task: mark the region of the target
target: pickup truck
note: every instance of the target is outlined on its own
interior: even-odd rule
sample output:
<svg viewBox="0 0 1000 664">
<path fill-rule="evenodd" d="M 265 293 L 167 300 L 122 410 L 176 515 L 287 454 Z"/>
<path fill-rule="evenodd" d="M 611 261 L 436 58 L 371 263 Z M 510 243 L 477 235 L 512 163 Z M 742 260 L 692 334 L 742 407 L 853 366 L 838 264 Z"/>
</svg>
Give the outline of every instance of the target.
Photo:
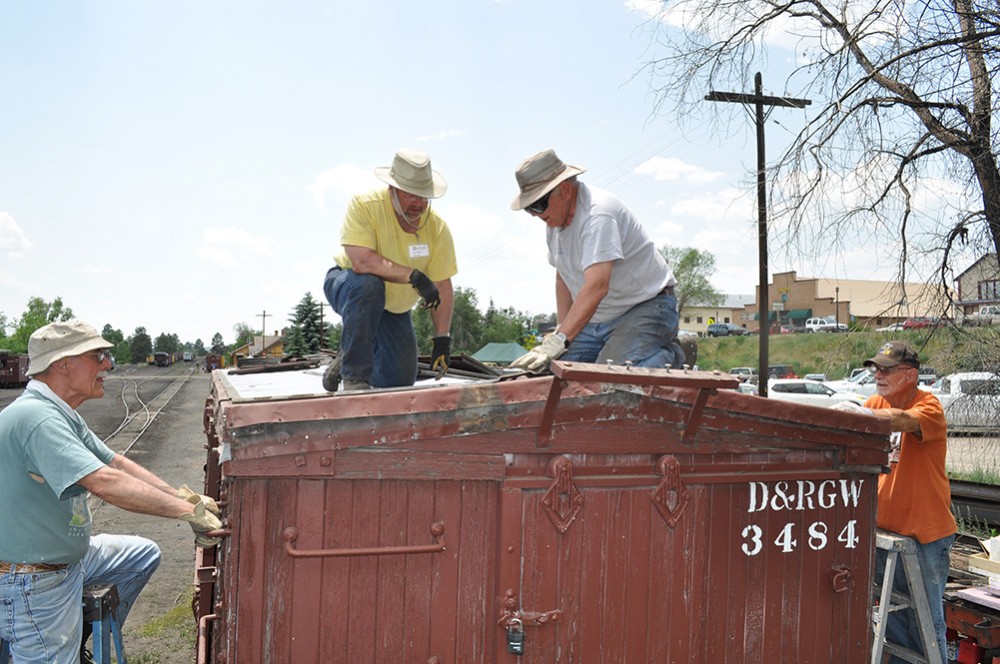
<svg viewBox="0 0 1000 664">
<path fill-rule="evenodd" d="M 949 432 L 977 432 L 996 431 L 1000 422 L 1000 375 L 988 372 L 964 372 L 947 375 L 941 380 L 939 387 L 923 388 L 937 395 L 943 406 Z"/>
<path fill-rule="evenodd" d="M 960 314 L 956 319 L 960 324 L 973 326 L 978 325 L 993 325 L 1000 324 L 1000 305 L 981 305 L 976 311 L 968 314 Z"/>
</svg>

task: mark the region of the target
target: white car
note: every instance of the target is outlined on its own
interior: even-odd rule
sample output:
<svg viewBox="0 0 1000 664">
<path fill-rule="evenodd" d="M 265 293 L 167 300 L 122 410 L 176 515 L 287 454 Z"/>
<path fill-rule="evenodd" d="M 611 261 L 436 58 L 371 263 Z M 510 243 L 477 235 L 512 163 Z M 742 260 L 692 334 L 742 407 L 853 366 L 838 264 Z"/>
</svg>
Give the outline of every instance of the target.
<svg viewBox="0 0 1000 664">
<path fill-rule="evenodd" d="M 858 373 L 853 377 L 846 379 L 831 381 L 825 381 L 824 384 L 835 391 L 851 393 L 860 395 L 866 398 L 876 393 L 876 389 L 875 376 L 869 370 L 865 370 Z"/>
<path fill-rule="evenodd" d="M 949 432 L 988 433 L 1000 430 L 1000 375 L 987 372 L 962 372 L 945 376 L 932 386 L 922 388 L 935 394 L 942 403 Z"/>
<path fill-rule="evenodd" d="M 902 331 L 904 328 L 902 322 L 896 322 L 898 323 L 893 323 L 887 326 L 875 329 L 878 332 L 893 332 Z"/>
<path fill-rule="evenodd" d="M 867 398 L 859 394 L 844 392 L 839 392 L 818 381 L 807 379 L 776 379 L 768 382 L 768 396 L 773 399 L 826 407 L 833 406 L 844 401 L 852 401 L 862 405 Z"/>
</svg>

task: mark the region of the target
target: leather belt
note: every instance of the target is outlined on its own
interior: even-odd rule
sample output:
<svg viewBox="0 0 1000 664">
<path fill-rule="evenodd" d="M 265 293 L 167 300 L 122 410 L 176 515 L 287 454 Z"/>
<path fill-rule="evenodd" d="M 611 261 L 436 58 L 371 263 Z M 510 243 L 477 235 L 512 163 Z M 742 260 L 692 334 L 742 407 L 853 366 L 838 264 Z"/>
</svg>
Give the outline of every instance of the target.
<svg viewBox="0 0 1000 664">
<path fill-rule="evenodd" d="M 4 574 L 9 573 L 30 573 L 47 572 L 61 570 L 67 568 L 70 564 L 55 564 L 39 563 L 35 564 L 23 563 L 12 563 L 0 561 L 0 573 Z"/>
<path fill-rule="evenodd" d="M 657 295 L 661 295 L 666 294 L 674 296 L 674 286 L 668 285 L 663 288 Z"/>
</svg>

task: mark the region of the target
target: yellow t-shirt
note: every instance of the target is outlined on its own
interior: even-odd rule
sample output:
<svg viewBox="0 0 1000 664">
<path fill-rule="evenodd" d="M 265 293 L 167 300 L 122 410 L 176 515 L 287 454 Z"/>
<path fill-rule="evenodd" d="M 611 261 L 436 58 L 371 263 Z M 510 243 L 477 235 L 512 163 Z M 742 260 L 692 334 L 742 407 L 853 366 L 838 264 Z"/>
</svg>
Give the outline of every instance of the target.
<svg viewBox="0 0 1000 664">
<path fill-rule="evenodd" d="M 917 417 L 920 423 L 921 437 L 908 433 L 892 432 L 893 459 L 898 448 L 898 462 L 891 464 L 891 472 L 879 477 L 877 527 L 903 535 L 912 537 L 924 544 L 946 537 L 956 532 L 957 528 L 951 509 L 950 485 L 945 469 L 947 442 L 946 423 L 941 403 L 934 395 L 918 389 L 914 399 L 903 409 Z M 866 400 L 865 407 L 876 409 L 893 407 L 884 398 L 876 394 Z"/>
<path fill-rule="evenodd" d="M 446 223 L 431 209 L 426 210 L 420 221 L 420 229 L 415 233 L 406 233 L 398 223 L 387 188 L 352 197 L 341 230 L 341 245 L 347 245 L 367 247 L 393 262 L 419 270 L 436 282 L 451 278 L 458 272 L 452 236 Z M 420 298 L 419 293 L 408 283 L 401 284 L 385 282 L 386 292 L 385 309 L 393 313 L 403 313 L 410 310 Z M 334 259 L 339 267 L 351 270 L 352 264 L 342 247 Z"/>
</svg>

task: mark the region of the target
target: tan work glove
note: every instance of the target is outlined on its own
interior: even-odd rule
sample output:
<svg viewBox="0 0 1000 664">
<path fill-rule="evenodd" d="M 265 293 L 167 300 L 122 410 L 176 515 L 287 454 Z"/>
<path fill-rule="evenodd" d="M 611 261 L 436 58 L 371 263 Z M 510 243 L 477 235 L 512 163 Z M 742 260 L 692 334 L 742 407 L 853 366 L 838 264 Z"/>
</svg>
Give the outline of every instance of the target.
<svg viewBox="0 0 1000 664">
<path fill-rule="evenodd" d="M 180 487 L 174 496 L 194 505 L 204 500 L 207 510 L 217 516 L 221 514 L 220 508 L 214 499 L 194 492 L 185 484 Z"/>
<path fill-rule="evenodd" d="M 186 513 L 179 516 L 178 519 L 189 523 L 195 534 L 195 541 L 197 545 L 206 548 L 214 547 L 220 542 L 219 538 L 206 536 L 207 532 L 220 529 L 222 525 L 220 520 L 208 510 L 205 501 L 200 501 L 194 505 L 194 513 Z"/>
<path fill-rule="evenodd" d="M 546 368 L 552 359 L 556 359 L 565 352 L 566 348 L 565 336 L 560 333 L 548 333 L 543 339 L 542 343 L 510 364 L 510 368 L 523 369 L 530 371 L 540 371 Z"/>
</svg>

